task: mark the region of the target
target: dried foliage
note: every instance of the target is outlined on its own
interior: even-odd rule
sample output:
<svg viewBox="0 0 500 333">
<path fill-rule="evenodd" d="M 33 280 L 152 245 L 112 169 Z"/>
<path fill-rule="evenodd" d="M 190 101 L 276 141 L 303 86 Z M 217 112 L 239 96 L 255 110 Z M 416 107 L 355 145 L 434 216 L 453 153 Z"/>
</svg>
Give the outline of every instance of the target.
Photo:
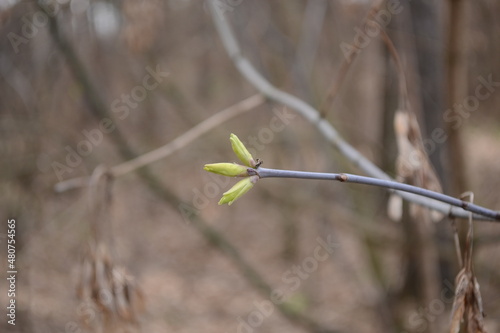
<svg viewBox="0 0 500 333">
<path fill-rule="evenodd" d="M 438 192 L 442 192 L 442 188 L 434 170 L 424 149 L 421 132 L 416 117 L 412 112 L 399 110 L 395 113 L 394 122 L 394 126 L 398 150 L 398 155 L 396 164 L 397 176 L 397 180 Z M 402 202 L 400 197 L 392 195 L 389 201 L 388 211 L 391 218 L 395 220 L 400 220 L 402 216 Z M 411 204 L 410 209 L 411 214 L 414 218 L 418 215 L 419 207 Z M 438 221 L 442 219 L 442 214 L 432 211 L 431 215 L 432 221 Z"/>
<path fill-rule="evenodd" d="M 105 245 L 101 244 L 91 244 L 87 252 L 82 261 L 80 268 L 80 280 L 77 289 L 77 294 L 80 299 L 87 304 L 91 304 L 95 311 L 93 316 L 81 318 L 82 323 L 88 328 L 108 331 L 112 329 L 124 328 L 130 331 L 137 327 L 138 323 L 138 316 L 144 311 L 144 300 L 143 295 L 135 279 L 127 273 L 125 267 L 117 266 L 113 261 Z"/>
<path fill-rule="evenodd" d="M 482 307 L 482 302 L 479 284 L 475 276 L 473 271 L 466 268 L 463 268 L 458 274 L 456 278 L 456 284 L 455 299 L 453 305 L 451 322 L 450 333 L 458 333 L 463 319 L 466 321 L 466 328 L 465 332 L 470 333 L 486 333 L 483 321 L 484 315 Z"/>
<path fill-rule="evenodd" d="M 99 166 L 95 170 L 90 179 L 88 191 L 90 223 L 93 231 L 89 245 L 81 263 L 77 293 L 80 300 L 89 305 L 94 309 L 92 317 L 86 314 L 80 318 L 83 324 L 90 329 L 100 331 L 132 331 L 139 326 L 138 317 L 144 310 L 144 296 L 133 276 L 128 274 L 126 268 L 116 264 L 109 253 L 105 235 L 110 233 L 110 216 L 112 207 L 111 202 L 111 182 L 106 168 Z"/>
<path fill-rule="evenodd" d="M 208 178 L 199 167 L 213 158 L 212 151 L 223 157 L 229 130 L 241 131 L 242 139 L 256 138 L 253 147 L 266 162 L 264 165 L 318 171 L 349 170 L 353 165 L 327 149 L 316 128 L 305 124 L 301 117 L 283 125 L 272 111 L 273 104 L 257 103 L 260 108 L 206 134 L 201 140 L 189 131 L 216 110 L 242 100 L 256 91 L 237 72 L 224 50 L 204 1 L 125 0 L 105 2 L 117 19 L 114 33 L 105 36 L 96 29 L 102 1 L 48 1 L 61 6 L 52 20 L 35 6 L 47 1 L 3 1 L 1 13 L 1 176 L 0 210 L 5 218 L 16 216 L 19 220 L 20 259 L 26 268 L 19 278 L 19 332 L 64 332 L 80 313 L 82 305 L 88 306 L 82 316 L 82 325 L 71 331 L 238 332 L 238 325 L 255 317 L 269 290 L 297 285 L 296 295 L 304 295 L 306 306 L 288 316 L 277 308 L 253 331 L 320 332 L 316 320 L 322 327 L 341 327 L 343 332 L 399 332 L 413 312 L 435 303 L 411 302 L 405 290 L 400 295 L 402 261 L 414 262 L 405 251 L 409 243 L 401 239 L 404 224 L 387 223 L 379 209 L 380 197 L 363 187 L 360 190 L 319 182 L 271 182 L 248 195 L 246 204 L 220 208 L 215 198 L 229 188 L 220 178 Z M 383 117 L 383 110 L 394 110 L 397 93 L 386 53 L 379 47 L 379 37 L 366 38 L 366 47 L 357 48 L 356 61 L 342 67 L 346 60 L 338 46 L 343 42 L 365 44 L 366 29 L 378 30 L 363 23 L 370 5 L 359 1 L 216 1 L 233 27 L 244 54 L 271 84 L 314 105 L 325 99 L 328 120 L 376 163 L 394 156 L 379 139 L 390 117 Z M 499 187 L 493 147 L 498 144 L 495 122 L 499 96 L 498 90 L 482 101 L 477 111 L 451 125 L 460 125 L 471 146 L 462 148 L 470 165 L 466 175 L 488 206 L 499 207 L 494 192 Z M 498 32 L 497 6 L 483 1 L 470 5 L 473 19 L 463 22 L 463 36 L 472 36 L 473 44 L 459 48 L 471 56 L 471 65 L 466 65 L 470 80 L 456 81 L 470 86 L 477 75 L 493 74 L 493 82 L 499 81 L 494 39 Z M 87 186 L 88 177 L 97 164 L 121 166 L 114 175 L 137 170 L 136 174 L 116 180 L 116 203 L 111 205 L 109 178 L 103 171 L 90 195 L 74 189 L 63 194 L 53 194 L 53 184 L 76 176 Z M 317 235 L 333 234 L 344 242 L 307 279 L 287 274 L 295 284 L 284 283 L 282 279 L 301 259 L 312 257 Z M 498 267 L 491 266 L 489 260 L 475 260 L 481 283 L 490 333 L 498 327 L 498 302 L 493 302 L 499 286 L 494 283 Z M 407 41 L 423 37 L 411 29 L 429 21 L 428 11 L 419 17 L 403 2 L 403 12 L 392 15 L 388 33 L 403 32 Z M 466 274 L 459 278 L 464 297 L 457 297 L 455 316 L 468 320 L 468 308 L 479 304 L 475 277 Z M 156 179 L 142 176 L 145 160 L 132 164 L 127 144 L 137 155 L 166 144 L 164 153 L 177 151 L 176 156 L 151 166 Z M 150 69 L 169 71 L 170 76 L 142 96 L 144 80 Z M 302 71 L 301 48 L 312 65 L 296 83 L 290 73 Z M 102 131 L 98 139 L 90 134 L 99 130 L 103 120 L 114 119 L 114 131 Z M 66 272 L 84 248 L 76 279 Z M 326 2 L 323 18 L 308 9 L 313 3 Z M 89 233 L 82 219 L 86 199 L 89 199 Z M 407 152 L 418 151 L 412 144 L 410 129 L 404 135 Z M 177 138 L 196 143 L 178 152 Z M 489 256 L 498 250 L 492 241 L 480 254 Z M 497 225 L 481 224 L 478 233 L 488 233 Z M 143 320 L 143 295 L 147 295 L 148 320 Z M 443 46 L 442 40 L 422 38 L 437 48 Z M 405 64 L 408 55 L 393 38 Z M 455 95 L 449 103 L 461 103 L 465 95 Z M 67 167 L 62 175 L 55 169 L 54 162 Z M 300 326 L 303 314 L 315 320 Z M 140 281 L 129 275 L 128 272 L 142 272 Z M 9 331 L 12 327 L 0 322 L 0 331 Z M 376 1 L 387 14 L 387 1 Z M 425 173 L 412 176 L 424 183 Z M 280 128 L 269 136 L 270 124 Z M 447 109 L 423 109 L 433 114 Z M 282 257 L 284 247 L 293 255 Z M 75 3 L 88 10 L 73 10 Z M 73 291 L 77 281 L 79 302 Z M 109 112 L 95 112 L 99 105 Z M 330 98 L 325 90 L 332 83 Z M 76 156 L 79 146 L 86 152 Z"/>
<path fill-rule="evenodd" d="M 486 333 L 483 321 L 484 315 L 480 291 L 480 287 L 474 272 L 472 263 L 473 245 L 473 231 L 472 214 L 469 219 L 469 228 L 466 239 L 466 244 L 463 262 L 463 267 L 458 274 L 456 278 L 456 284 L 455 297 L 453 305 L 451 318 L 450 333 L 458 333 L 463 319 L 466 322 L 465 327 L 465 332 L 470 333 Z M 458 241 L 458 237 L 455 239 Z"/>
</svg>

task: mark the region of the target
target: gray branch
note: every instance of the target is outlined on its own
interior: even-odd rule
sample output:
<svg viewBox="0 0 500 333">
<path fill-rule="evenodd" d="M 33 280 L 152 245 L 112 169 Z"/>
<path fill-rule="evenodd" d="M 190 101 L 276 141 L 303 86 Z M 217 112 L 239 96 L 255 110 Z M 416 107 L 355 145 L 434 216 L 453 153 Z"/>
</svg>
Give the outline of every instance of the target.
<svg viewBox="0 0 500 333">
<path fill-rule="evenodd" d="M 219 35 L 228 54 L 241 74 L 258 90 L 268 98 L 289 107 L 301 115 L 318 129 L 319 132 L 352 163 L 368 175 L 372 177 L 387 180 L 394 180 L 360 153 L 356 149 L 343 139 L 337 131 L 327 120 L 322 118 L 319 112 L 311 106 L 300 99 L 275 87 L 263 77 L 243 55 L 238 43 L 224 14 L 217 5 L 217 0 L 209 0 L 208 2 L 212 17 Z M 406 200 L 437 211 L 452 217 L 468 218 L 469 214 L 466 210 L 432 199 L 420 196 L 412 193 L 408 193 L 396 190 L 391 190 Z M 478 214 L 474 214 L 474 218 L 480 220 L 491 220 L 491 218 Z"/>
<path fill-rule="evenodd" d="M 290 170 L 285 170 L 262 168 L 255 169 L 249 169 L 249 172 L 254 171 L 261 178 L 296 178 L 305 179 L 332 180 L 349 183 L 355 183 L 380 187 L 411 193 L 443 202 L 453 206 L 459 207 L 470 212 L 499 221 L 500 221 L 500 212 L 491 210 L 478 205 L 443 194 L 412 185 L 389 180 L 375 178 L 343 173 L 328 173 L 310 172 Z"/>
</svg>

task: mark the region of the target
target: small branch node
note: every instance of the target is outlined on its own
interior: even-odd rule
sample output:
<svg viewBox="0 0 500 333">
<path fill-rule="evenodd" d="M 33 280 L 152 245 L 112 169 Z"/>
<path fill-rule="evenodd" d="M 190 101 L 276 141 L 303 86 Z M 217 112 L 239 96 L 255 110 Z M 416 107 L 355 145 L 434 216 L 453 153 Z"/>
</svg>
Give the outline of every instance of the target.
<svg viewBox="0 0 500 333">
<path fill-rule="evenodd" d="M 342 182 L 346 182 L 348 180 L 348 176 L 345 174 L 339 174 L 337 179 Z"/>
<path fill-rule="evenodd" d="M 253 168 L 248 168 L 247 170 L 248 176 L 258 176 L 260 179 L 261 177 L 257 170 Z"/>
</svg>

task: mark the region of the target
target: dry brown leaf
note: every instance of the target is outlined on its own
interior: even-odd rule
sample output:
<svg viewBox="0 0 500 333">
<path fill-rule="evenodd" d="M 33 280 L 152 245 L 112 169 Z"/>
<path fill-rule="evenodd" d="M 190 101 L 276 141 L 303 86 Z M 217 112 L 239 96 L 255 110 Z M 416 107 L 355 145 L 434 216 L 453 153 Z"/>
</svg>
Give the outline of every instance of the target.
<svg viewBox="0 0 500 333">
<path fill-rule="evenodd" d="M 467 314 L 468 326 L 468 331 L 476 333 L 486 333 L 483 320 L 484 318 L 484 314 L 482 306 L 482 300 L 479 288 L 479 284 L 475 276 L 473 274 L 472 277 L 473 281 L 471 290 L 472 289 L 469 293 L 471 299 L 469 300 L 470 305 L 469 310 Z"/>
<path fill-rule="evenodd" d="M 450 329 L 450 333 L 458 333 L 460 329 L 461 324 L 465 310 L 465 304 L 466 294 L 470 283 L 464 268 L 458 274 L 456 278 L 455 298 L 453 303 Z"/>
<path fill-rule="evenodd" d="M 100 310 L 100 318 L 92 323 L 85 321 L 85 325 L 96 327 L 103 326 L 109 329 L 108 325 L 115 325 L 122 323 L 136 324 L 138 316 L 144 309 L 143 295 L 138 286 L 134 278 L 128 274 L 124 268 L 115 265 L 110 257 L 106 248 L 102 243 L 96 246 L 91 245 L 86 255 L 82 261 L 80 272 L 80 280 L 77 289 L 77 294 L 82 300 L 91 304 Z"/>
<path fill-rule="evenodd" d="M 403 213 L 403 200 L 400 196 L 391 194 L 388 201 L 387 209 L 387 213 L 390 219 L 394 221 L 400 221 L 402 217 Z"/>
<path fill-rule="evenodd" d="M 467 333 L 486 333 L 483 322 L 484 314 L 482 308 L 482 302 L 479 288 L 479 284 L 473 273 L 464 268 L 459 273 L 456 280 L 457 288 L 456 286 L 455 299 L 453 305 L 451 318 L 450 333 L 458 333 L 462 322 L 465 317 L 467 320 Z"/>
<path fill-rule="evenodd" d="M 405 110 L 399 110 L 395 112 L 394 121 L 394 126 L 398 151 L 398 156 L 396 162 L 397 180 L 438 192 L 442 192 L 442 188 L 434 170 L 430 162 L 424 147 L 420 130 L 417 119 L 413 113 Z M 402 210 L 394 206 L 399 202 L 392 198 L 396 195 L 391 195 L 389 201 L 388 210 L 389 216 L 395 220 L 400 220 L 402 215 Z M 411 216 L 416 217 L 423 208 L 415 205 L 410 205 L 410 212 Z M 436 222 L 442 219 L 443 215 L 433 210 L 430 214 L 431 220 Z"/>
<path fill-rule="evenodd" d="M 483 310 L 479 284 L 475 276 L 472 265 L 473 241 L 473 232 L 472 213 L 469 216 L 469 228 L 466 239 L 465 253 L 462 261 L 464 266 L 458 274 L 456 278 L 456 286 L 455 297 L 451 314 L 450 333 L 458 333 L 463 320 L 466 319 L 466 333 L 486 333 L 483 322 L 484 314 Z M 466 195 L 471 197 L 471 203 L 473 200 L 473 193 L 467 193 Z"/>
</svg>

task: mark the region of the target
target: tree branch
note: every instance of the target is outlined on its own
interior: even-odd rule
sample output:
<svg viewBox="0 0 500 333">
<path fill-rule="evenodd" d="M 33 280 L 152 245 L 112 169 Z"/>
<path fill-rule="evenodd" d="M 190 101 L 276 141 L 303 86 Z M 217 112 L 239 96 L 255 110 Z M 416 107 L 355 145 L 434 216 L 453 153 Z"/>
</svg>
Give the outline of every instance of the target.
<svg viewBox="0 0 500 333">
<path fill-rule="evenodd" d="M 262 104 L 265 100 L 261 94 L 256 94 L 221 111 L 200 123 L 176 138 L 172 141 L 156 149 L 110 168 L 109 174 L 114 177 L 119 177 L 162 159 L 183 148 L 196 139 L 222 123 L 229 120 Z M 74 188 L 86 186 L 89 181 L 89 177 L 77 177 L 54 184 L 54 190 L 60 193 Z"/>
<path fill-rule="evenodd" d="M 332 107 L 335 100 L 347 74 L 351 66 L 354 62 L 358 55 L 361 48 L 358 44 L 358 40 L 355 40 L 353 45 L 359 52 L 354 52 L 348 57 L 343 58 L 337 74 L 333 80 L 331 84 L 328 92 L 326 96 L 319 109 L 322 118 L 326 118 L 328 111 Z M 371 7 L 367 14 L 362 21 L 361 26 L 366 27 L 369 21 L 379 10 L 385 1 L 380 0 L 373 2 Z"/>
<path fill-rule="evenodd" d="M 495 220 L 500 222 L 500 212 L 491 210 L 484 207 L 473 204 L 467 201 L 461 200 L 444 194 L 408 184 L 387 180 L 344 173 L 326 173 L 285 170 L 261 168 L 254 170 L 260 178 L 268 178 L 272 177 L 283 178 L 296 178 L 307 179 L 330 180 L 334 180 L 342 182 L 363 184 L 408 192 L 423 196 L 449 204 L 463 209 Z"/>
<path fill-rule="evenodd" d="M 242 75 L 258 90 L 270 99 L 287 106 L 296 111 L 317 128 L 319 132 L 353 164 L 358 167 L 369 176 L 381 179 L 390 180 L 394 180 L 375 165 L 341 137 L 337 131 L 327 120 L 323 119 L 318 111 L 308 104 L 294 96 L 283 91 L 275 87 L 263 77 L 243 55 L 236 39 L 224 15 L 217 5 L 217 0 L 209 0 L 208 2 L 212 17 L 218 33 L 227 52 L 233 62 Z M 468 218 L 469 214 L 466 210 L 458 207 L 454 207 L 436 200 L 420 196 L 415 194 L 398 191 L 394 192 L 406 200 L 440 212 L 446 215 L 453 217 Z M 490 220 L 492 219 L 476 214 L 475 219 L 480 220 Z"/>
<path fill-rule="evenodd" d="M 272 289 L 262 276 L 244 258 L 236 247 L 219 232 L 198 215 L 196 208 L 183 202 L 160 181 L 147 167 L 136 169 L 140 178 L 157 197 L 177 211 L 182 204 L 187 211 L 192 212 L 188 218 L 191 223 L 203 236 L 208 242 L 230 258 L 233 263 L 249 283 L 265 297 L 270 297 L 269 293 Z M 81 84 L 87 98 L 96 99 L 88 104 L 97 120 L 106 117 L 111 117 L 104 102 L 98 94 L 85 70 L 83 65 L 69 42 L 59 31 L 57 19 L 48 13 L 51 35 L 65 58 L 76 79 Z M 281 313 L 289 320 L 306 328 L 312 333 L 334 333 L 338 331 L 323 327 L 314 320 L 302 314 L 290 312 L 285 303 L 275 305 Z M 111 133 L 118 136 L 114 141 L 123 159 L 135 159 L 136 157 L 117 128 Z M 46 11 L 43 5 L 38 1 L 39 8 Z"/>
</svg>

